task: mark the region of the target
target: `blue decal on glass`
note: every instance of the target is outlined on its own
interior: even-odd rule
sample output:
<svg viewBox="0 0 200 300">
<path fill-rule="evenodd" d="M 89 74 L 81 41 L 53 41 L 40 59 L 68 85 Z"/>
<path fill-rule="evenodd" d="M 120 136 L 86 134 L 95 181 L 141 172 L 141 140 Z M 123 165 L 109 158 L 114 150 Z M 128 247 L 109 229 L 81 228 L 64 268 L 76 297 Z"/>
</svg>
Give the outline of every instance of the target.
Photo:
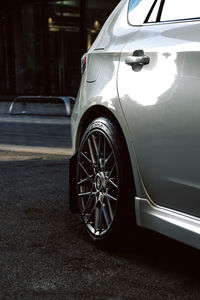
<svg viewBox="0 0 200 300">
<path fill-rule="evenodd" d="M 129 12 L 133 10 L 137 5 L 138 7 L 138 4 L 143 0 L 131 0 L 129 4 Z"/>
</svg>

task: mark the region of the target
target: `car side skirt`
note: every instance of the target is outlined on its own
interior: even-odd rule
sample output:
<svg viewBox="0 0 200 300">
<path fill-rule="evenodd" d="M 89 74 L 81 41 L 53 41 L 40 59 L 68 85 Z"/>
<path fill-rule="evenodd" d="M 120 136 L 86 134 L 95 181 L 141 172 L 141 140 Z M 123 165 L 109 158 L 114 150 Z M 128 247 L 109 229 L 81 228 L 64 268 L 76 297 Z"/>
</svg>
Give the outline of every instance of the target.
<svg viewBox="0 0 200 300">
<path fill-rule="evenodd" d="M 135 203 L 136 219 L 137 225 L 142 227 L 147 228 L 165 235 L 169 237 L 194 247 L 200 250 L 200 219 L 192 216 L 177 212 L 173 210 L 158 206 L 148 200 L 137 197 L 135 199 Z"/>
</svg>

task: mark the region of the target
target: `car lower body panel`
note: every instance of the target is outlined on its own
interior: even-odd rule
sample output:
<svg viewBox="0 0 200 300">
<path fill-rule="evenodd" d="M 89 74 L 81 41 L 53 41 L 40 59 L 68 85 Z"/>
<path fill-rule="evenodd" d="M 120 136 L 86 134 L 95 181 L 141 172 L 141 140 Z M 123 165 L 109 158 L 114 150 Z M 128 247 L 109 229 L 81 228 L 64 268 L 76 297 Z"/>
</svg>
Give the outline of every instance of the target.
<svg viewBox="0 0 200 300">
<path fill-rule="evenodd" d="M 149 200 L 136 197 L 135 200 L 136 220 L 137 224 L 141 227 L 147 228 L 165 235 L 179 241 L 194 247 L 200 249 L 200 219 L 192 216 L 159 206 L 156 205 Z"/>
</svg>

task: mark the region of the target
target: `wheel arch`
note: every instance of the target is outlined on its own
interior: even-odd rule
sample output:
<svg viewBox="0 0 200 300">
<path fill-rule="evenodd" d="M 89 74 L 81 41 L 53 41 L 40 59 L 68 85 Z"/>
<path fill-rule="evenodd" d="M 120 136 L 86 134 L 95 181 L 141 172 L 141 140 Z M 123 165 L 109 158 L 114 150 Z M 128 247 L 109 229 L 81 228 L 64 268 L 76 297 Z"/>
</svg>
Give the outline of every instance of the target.
<svg viewBox="0 0 200 300">
<path fill-rule="evenodd" d="M 80 120 L 77 132 L 76 141 L 76 151 L 78 150 L 82 137 L 86 129 L 93 120 L 100 117 L 110 117 L 112 121 L 113 119 L 118 125 L 118 122 L 116 118 L 110 110 L 103 106 L 99 105 L 95 105 L 91 107 L 82 115 L 81 120 Z"/>
<path fill-rule="evenodd" d="M 95 105 L 91 107 L 83 114 L 83 115 L 79 123 L 79 126 L 77 131 L 76 142 L 76 151 L 78 150 L 82 137 L 86 129 L 92 121 L 100 117 L 106 117 L 110 119 L 117 128 L 118 133 L 119 133 L 126 150 L 127 154 L 127 157 L 129 165 L 132 166 L 130 154 L 126 139 L 121 126 L 118 120 L 113 113 L 107 107 L 100 105 Z M 131 166 L 130 171 L 130 176 L 131 176 L 133 180 L 132 181 L 134 184 L 134 191 L 135 189 L 135 183 L 133 169 Z"/>
<path fill-rule="evenodd" d="M 112 120 L 114 124 L 116 126 L 117 126 L 118 131 L 119 129 L 120 134 L 124 140 L 124 141 L 127 147 L 127 145 L 123 132 L 118 120 L 117 119 L 113 113 L 106 107 L 101 105 L 95 105 L 91 107 L 82 115 L 81 120 L 80 120 L 77 132 L 76 141 L 76 151 L 78 150 L 82 137 L 86 129 L 92 121 L 100 117 L 106 117 Z"/>
</svg>

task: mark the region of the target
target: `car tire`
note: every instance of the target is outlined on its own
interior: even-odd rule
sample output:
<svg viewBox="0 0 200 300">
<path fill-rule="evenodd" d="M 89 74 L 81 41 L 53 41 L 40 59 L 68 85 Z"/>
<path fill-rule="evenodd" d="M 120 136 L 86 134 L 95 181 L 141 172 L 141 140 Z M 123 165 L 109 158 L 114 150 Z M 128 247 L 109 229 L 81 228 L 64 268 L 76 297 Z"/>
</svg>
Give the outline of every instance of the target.
<svg viewBox="0 0 200 300">
<path fill-rule="evenodd" d="M 81 140 L 77 160 L 77 193 L 78 204 L 82 219 L 86 229 L 92 239 L 98 241 L 112 241 L 122 239 L 129 235 L 130 230 L 134 228 L 135 223 L 134 208 L 134 193 L 135 195 L 134 183 L 128 151 L 121 132 L 115 122 L 105 116 L 92 121 L 85 131 Z"/>
</svg>

